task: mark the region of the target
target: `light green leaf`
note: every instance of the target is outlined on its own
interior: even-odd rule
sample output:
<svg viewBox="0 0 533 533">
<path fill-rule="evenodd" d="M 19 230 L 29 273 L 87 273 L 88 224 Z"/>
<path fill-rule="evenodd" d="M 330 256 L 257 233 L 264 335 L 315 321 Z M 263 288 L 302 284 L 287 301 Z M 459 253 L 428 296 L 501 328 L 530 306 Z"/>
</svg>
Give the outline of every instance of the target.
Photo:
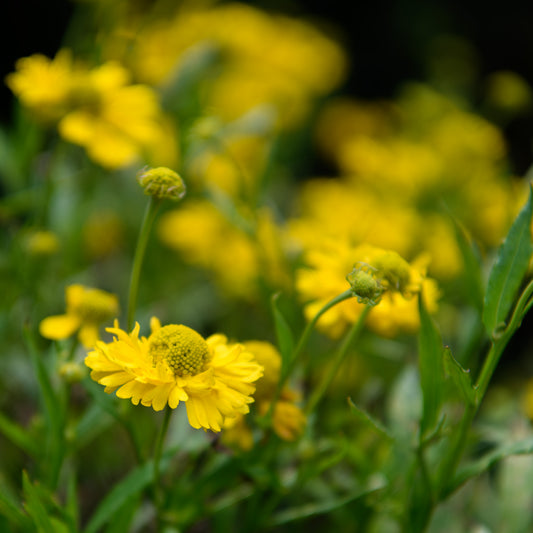
<svg viewBox="0 0 533 533">
<path fill-rule="evenodd" d="M 56 529 L 51 517 L 48 513 L 44 504 L 40 499 L 39 492 L 30 481 L 26 472 L 24 470 L 23 475 L 23 491 L 25 499 L 24 507 L 33 521 L 38 531 L 44 533 L 56 533 Z"/>
<path fill-rule="evenodd" d="M 284 316 L 279 309 L 278 304 L 280 293 L 272 294 L 271 303 L 272 311 L 278 344 L 282 358 L 284 368 L 289 360 L 294 349 L 294 338 L 289 325 Z"/>
<path fill-rule="evenodd" d="M 353 402 L 351 398 L 348 398 L 348 402 L 350 407 L 351 413 L 356 416 L 359 420 L 369 427 L 375 431 L 381 436 L 389 440 L 393 440 L 393 437 L 385 427 L 385 426 L 375 419 L 368 413 L 364 410 L 359 407 Z"/>
<path fill-rule="evenodd" d="M 6 518 L 8 522 L 17 526 L 21 529 L 27 531 L 32 527 L 31 520 L 28 515 L 24 512 L 15 498 L 11 493 L 7 486 L 2 483 L 0 485 L 0 514 Z"/>
<path fill-rule="evenodd" d="M 483 320 L 487 333 L 492 337 L 504 325 L 526 272 L 533 250 L 531 235 L 531 221 L 533 210 L 533 194 L 530 188 L 528 201 L 513 223 L 507 236 L 498 252 L 497 259 L 490 272 L 483 310 Z"/>
<path fill-rule="evenodd" d="M 452 483 L 448 489 L 447 493 L 450 494 L 467 481 L 481 474 L 486 471 L 498 462 L 507 457 L 515 455 L 533 454 L 533 436 L 521 441 L 503 444 L 481 458 L 466 465 L 458 471 Z"/>
<path fill-rule="evenodd" d="M 420 326 L 418 341 L 418 357 L 419 369 L 423 401 L 423 411 L 421 423 L 421 433 L 422 435 L 433 428 L 437 422 L 440 409 L 443 400 L 444 384 L 444 371 L 442 361 L 443 346 L 440 333 L 432 318 L 429 314 L 424 304 L 422 293 L 418 298 L 419 302 Z"/>
<path fill-rule="evenodd" d="M 469 370 L 465 370 L 453 356 L 450 349 L 446 347 L 443 353 L 443 358 L 444 368 L 447 375 L 450 376 L 465 404 L 470 405 L 474 405 L 476 400 L 476 393 L 471 381 Z"/>
</svg>

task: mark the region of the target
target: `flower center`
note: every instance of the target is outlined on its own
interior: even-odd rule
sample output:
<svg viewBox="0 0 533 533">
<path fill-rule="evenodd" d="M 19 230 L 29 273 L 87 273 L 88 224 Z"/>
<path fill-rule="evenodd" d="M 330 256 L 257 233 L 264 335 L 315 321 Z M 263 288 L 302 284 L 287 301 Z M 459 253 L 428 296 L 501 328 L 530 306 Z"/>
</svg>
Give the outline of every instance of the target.
<svg viewBox="0 0 533 533">
<path fill-rule="evenodd" d="M 154 365 L 164 361 L 176 376 L 193 376 L 203 371 L 205 364 L 209 358 L 209 351 L 207 343 L 202 336 L 187 326 L 181 325 L 167 325 L 154 332 L 149 338 L 149 352 L 153 359 Z"/>
</svg>

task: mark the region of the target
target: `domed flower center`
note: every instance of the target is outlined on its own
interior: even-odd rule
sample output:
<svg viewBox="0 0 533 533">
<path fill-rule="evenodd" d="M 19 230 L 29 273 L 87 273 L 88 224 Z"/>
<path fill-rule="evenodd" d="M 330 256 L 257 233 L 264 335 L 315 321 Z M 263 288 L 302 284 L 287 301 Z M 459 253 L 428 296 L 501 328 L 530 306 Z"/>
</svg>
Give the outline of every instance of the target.
<svg viewBox="0 0 533 533">
<path fill-rule="evenodd" d="M 154 332 L 149 338 L 149 352 L 153 359 L 154 365 L 164 361 L 176 376 L 193 376 L 203 371 L 205 364 L 209 358 L 209 351 L 207 343 L 202 336 L 187 326 L 181 325 L 167 325 Z"/>
</svg>

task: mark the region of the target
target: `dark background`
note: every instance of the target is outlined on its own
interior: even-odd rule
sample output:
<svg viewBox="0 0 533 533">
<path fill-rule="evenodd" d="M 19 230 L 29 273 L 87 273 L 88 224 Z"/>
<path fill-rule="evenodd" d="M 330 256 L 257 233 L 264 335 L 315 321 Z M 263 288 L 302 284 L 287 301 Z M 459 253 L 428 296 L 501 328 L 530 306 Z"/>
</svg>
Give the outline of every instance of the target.
<svg viewBox="0 0 533 533">
<path fill-rule="evenodd" d="M 482 1 L 440 0 L 368 0 L 364 2 L 333 0 L 310 0 L 298 2 L 291 0 L 254 0 L 246 3 L 269 9 L 280 10 L 294 15 L 314 18 L 325 24 L 338 28 L 351 57 L 350 77 L 342 91 L 361 98 L 393 97 L 400 83 L 407 80 L 426 80 L 428 76 L 428 60 L 435 60 L 433 47 L 435 38 L 440 35 L 453 35 L 464 39 L 471 44 L 476 57 L 476 66 L 481 79 L 491 72 L 502 69 L 515 71 L 533 85 L 533 2 L 516 0 L 494 3 Z M 1 78 L 13 70 L 16 59 L 37 52 L 53 57 L 62 43 L 69 20 L 78 6 L 77 2 L 65 0 L 24 0 L 17 2 L 6 2 L 1 11 L 4 24 L 1 69 Z M 531 117 L 527 117 L 510 125 L 505 130 L 518 173 L 523 172 L 531 160 Z M 0 97 L 0 123 L 10 123 L 12 115 L 12 94 L 2 82 Z M 146 4 L 150 0 L 133 0 L 137 3 Z"/>
</svg>

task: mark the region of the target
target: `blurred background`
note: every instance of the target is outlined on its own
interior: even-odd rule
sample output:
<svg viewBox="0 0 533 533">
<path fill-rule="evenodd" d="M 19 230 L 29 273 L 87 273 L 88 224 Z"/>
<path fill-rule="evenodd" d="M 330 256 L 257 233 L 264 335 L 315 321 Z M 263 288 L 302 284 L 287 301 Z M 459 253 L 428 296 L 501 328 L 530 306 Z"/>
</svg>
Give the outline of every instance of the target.
<svg viewBox="0 0 533 533">
<path fill-rule="evenodd" d="M 516 0 L 498 2 L 447 0 L 375 0 L 371 2 L 321 1 L 248 0 L 242 3 L 311 19 L 338 35 L 351 56 L 351 69 L 342 91 L 358 98 L 371 99 L 394 96 L 399 86 L 406 80 L 430 81 L 454 71 L 457 83 L 469 84 L 473 100 L 483 98 L 484 81 L 491 72 L 510 69 L 533 85 L 533 33 L 531 29 L 533 18 L 533 3 Z M 24 0 L 19 2 L 6 2 L 2 8 L 4 25 L 8 30 L 3 48 L 1 70 L 2 79 L 13 70 L 16 59 L 37 52 L 53 57 L 63 41 L 68 24 L 75 11 L 93 2 L 61 0 Z M 504 133 L 509 143 L 511 159 L 518 174 L 522 174 L 530 165 L 533 116 L 523 116 L 506 125 Z M 1 89 L 1 118 L 3 123 L 9 121 L 13 96 L 3 83 Z M 131 4 L 149 5 L 151 0 L 132 0 Z M 168 4 L 179 4 L 178 0 L 170 0 Z"/>
</svg>

